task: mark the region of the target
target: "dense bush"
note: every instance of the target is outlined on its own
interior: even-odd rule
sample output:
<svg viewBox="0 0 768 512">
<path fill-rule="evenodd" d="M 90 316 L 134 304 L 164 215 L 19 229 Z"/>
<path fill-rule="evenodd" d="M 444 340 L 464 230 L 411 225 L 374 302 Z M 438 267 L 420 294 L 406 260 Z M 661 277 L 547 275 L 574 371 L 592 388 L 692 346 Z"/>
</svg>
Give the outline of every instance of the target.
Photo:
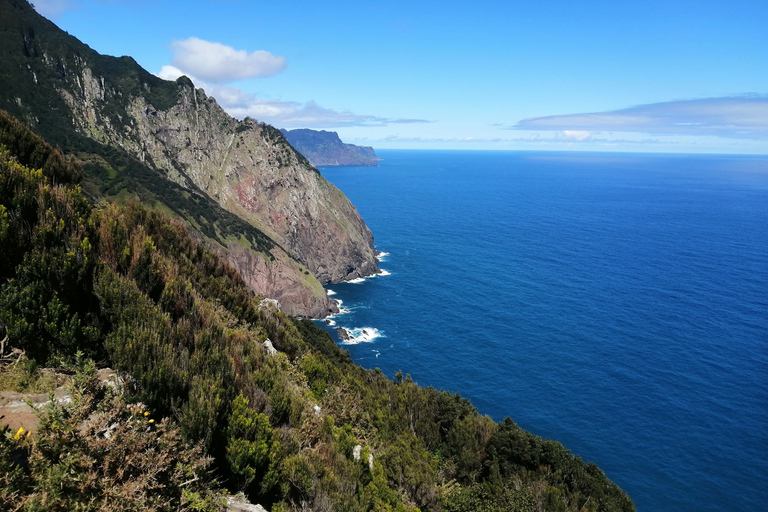
<svg viewBox="0 0 768 512">
<path fill-rule="evenodd" d="M 0 509 L 36 511 L 94 511 L 112 510 L 135 511 L 208 511 L 223 510 L 224 501 L 207 467 L 212 461 L 203 455 L 199 446 L 190 445 L 173 422 L 160 418 L 140 404 L 128 404 L 121 395 L 103 387 L 92 371 L 77 375 L 73 391 L 75 402 L 66 407 L 53 400 L 40 414 L 40 424 L 33 436 L 23 431 L 12 432 L 7 429 L 0 431 Z"/>
<path fill-rule="evenodd" d="M 292 320 L 251 293 L 237 273 L 200 242 L 189 235 L 183 225 L 139 204 L 90 206 L 77 187 L 21 165 L 6 148 L 0 147 L 0 336 L 38 362 L 59 365 L 73 361 L 79 351 L 128 375 L 127 399 L 142 402 L 154 419 L 167 418 L 168 446 L 177 446 L 170 464 L 139 466 L 172 486 L 187 468 L 180 435 L 212 457 L 214 471 L 232 492 L 241 491 L 274 510 L 355 511 L 390 510 L 455 511 L 478 510 L 634 510 L 632 503 L 596 466 L 582 462 L 557 443 L 544 440 L 520 429 L 510 420 L 497 425 L 460 396 L 420 386 L 399 372 L 392 381 L 379 371 L 362 370 L 313 322 Z M 157 423 L 140 436 L 133 418 L 115 398 L 96 403 L 69 423 L 58 423 L 60 435 L 42 428 L 43 439 L 54 439 L 77 459 L 53 452 L 29 456 L 31 471 L 9 463 L 17 446 L 4 441 L 4 483 L 20 491 L 3 494 L 8 502 L 28 496 L 35 485 L 57 486 L 61 493 L 28 499 L 30 504 L 65 508 L 82 488 L 101 501 L 100 492 L 127 492 L 114 465 L 100 467 L 127 445 L 110 454 L 80 443 L 74 433 L 86 425 L 124 425 L 132 444 L 151 450 Z M 50 460 L 60 461 L 43 485 L 28 480 Z M 269 356 L 262 344 L 268 338 L 280 352 Z M 106 484 L 101 487 L 89 480 L 103 473 Z M 194 502 L 182 491 L 177 505 Z M 32 155 L 46 152 L 48 148 L 32 148 Z M 90 471 L 84 461 L 100 461 Z"/>
</svg>

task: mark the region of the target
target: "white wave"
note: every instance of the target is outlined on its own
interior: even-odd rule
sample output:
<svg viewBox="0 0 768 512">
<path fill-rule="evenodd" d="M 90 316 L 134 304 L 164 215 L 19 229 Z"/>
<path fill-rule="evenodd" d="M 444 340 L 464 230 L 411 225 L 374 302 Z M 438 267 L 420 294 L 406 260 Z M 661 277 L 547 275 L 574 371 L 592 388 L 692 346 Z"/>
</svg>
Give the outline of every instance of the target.
<svg viewBox="0 0 768 512">
<path fill-rule="evenodd" d="M 324 323 L 329 326 L 332 327 L 336 325 L 336 322 L 329 317 L 327 317 L 324 319 Z"/>
<path fill-rule="evenodd" d="M 355 344 L 371 342 L 376 339 L 385 336 L 378 329 L 371 327 L 365 327 L 361 328 L 342 328 L 346 333 L 347 339 L 342 339 L 342 344 Z"/>
<path fill-rule="evenodd" d="M 378 252 L 377 256 L 376 256 L 378 261 L 380 262 L 384 261 L 385 258 L 391 254 L 388 252 Z"/>
<path fill-rule="evenodd" d="M 331 296 L 336 295 L 336 292 L 330 289 L 328 289 L 326 290 L 327 296 Z"/>
<path fill-rule="evenodd" d="M 375 273 L 362 277 L 355 278 L 345 281 L 346 283 L 355 284 L 359 284 L 364 282 L 368 279 L 373 278 L 379 276 L 386 276 L 392 274 L 386 270 L 380 269 L 378 273 Z"/>
<path fill-rule="evenodd" d="M 343 302 L 341 299 L 332 299 L 335 303 L 339 311 L 336 313 L 327 316 L 325 319 L 332 319 L 342 314 L 349 313 L 351 310 L 342 306 Z"/>
</svg>

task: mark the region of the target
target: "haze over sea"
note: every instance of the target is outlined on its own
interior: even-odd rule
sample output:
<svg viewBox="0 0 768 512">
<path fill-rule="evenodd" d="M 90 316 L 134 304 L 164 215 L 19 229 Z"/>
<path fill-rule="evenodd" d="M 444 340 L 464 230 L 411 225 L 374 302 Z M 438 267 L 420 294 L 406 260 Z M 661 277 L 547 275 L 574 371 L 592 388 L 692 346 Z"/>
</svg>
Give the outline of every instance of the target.
<svg viewBox="0 0 768 512">
<path fill-rule="evenodd" d="M 497 422 L 508 416 L 533 433 L 560 441 L 576 454 L 596 463 L 633 498 L 640 512 L 765 510 L 768 493 L 768 157 L 515 152 L 387 151 L 379 168 L 321 168 L 321 172 L 351 199 L 375 235 L 377 249 L 387 253 L 380 266 L 392 275 L 330 286 L 349 311 L 332 319 L 341 327 L 366 329 L 369 341 L 345 346 L 360 365 L 383 370 L 390 378 L 400 369 L 419 383 L 460 393 Z"/>
</svg>

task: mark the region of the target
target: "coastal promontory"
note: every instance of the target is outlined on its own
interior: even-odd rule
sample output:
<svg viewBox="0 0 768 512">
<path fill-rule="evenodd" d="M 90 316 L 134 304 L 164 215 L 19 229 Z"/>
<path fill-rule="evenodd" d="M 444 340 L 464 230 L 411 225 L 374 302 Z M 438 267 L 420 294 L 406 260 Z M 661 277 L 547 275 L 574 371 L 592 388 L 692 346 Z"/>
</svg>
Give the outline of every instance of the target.
<svg viewBox="0 0 768 512">
<path fill-rule="evenodd" d="M 302 129 L 296 129 L 288 131 L 283 129 L 281 131 L 291 145 L 300 153 L 307 158 L 312 165 L 316 166 L 378 166 L 379 159 L 376 155 L 372 147 L 360 146 L 344 143 L 336 132 L 320 130 Z"/>
</svg>

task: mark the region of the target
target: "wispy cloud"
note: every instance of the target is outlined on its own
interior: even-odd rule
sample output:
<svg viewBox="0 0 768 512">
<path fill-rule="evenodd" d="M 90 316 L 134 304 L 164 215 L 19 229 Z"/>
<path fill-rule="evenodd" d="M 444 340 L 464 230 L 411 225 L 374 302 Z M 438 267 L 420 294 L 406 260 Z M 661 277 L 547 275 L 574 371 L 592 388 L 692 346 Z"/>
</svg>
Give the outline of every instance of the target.
<svg viewBox="0 0 768 512">
<path fill-rule="evenodd" d="M 61 14 L 78 6 L 76 2 L 65 0 L 34 0 L 33 5 L 38 13 L 50 19 L 54 19 L 60 16 Z"/>
<path fill-rule="evenodd" d="M 560 131 L 566 136 L 578 140 L 576 134 L 599 131 L 635 132 L 664 135 L 704 135 L 730 138 L 761 139 L 768 139 L 768 95 L 747 95 L 746 96 L 726 97 L 664 102 L 637 106 L 620 110 L 592 113 L 549 116 L 525 119 L 509 129 L 522 130 L 549 130 Z"/>
<path fill-rule="evenodd" d="M 188 76 L 198 87 L 202 87 L 208 95 L 213 96 L 224 109 L 232 116 L 240 119 L 250 117 L 283 128 L 338 128 L 355 126 L 376 127 L 400 124 L 429 123 L 430 121 L 421 119 L 399 118 L 392 119 L 378 116 L 357 114 L 347 111 L 338 111 L 322 107 L 313 101 L 301 102 L 262 99 L 239 88 L 231 86 L 209 83 L 190 73 L 186 73 L 174 66 L 164 66 L 157 75 L 168 80 L 174 80 L 183 75 Z"/>
<path fill-rule="evenodd" d="M 564 130 L 559 134 L 561 138 L 566 140 L 575 141 L 582 141 L 591 140 L 593 137 L 592 132 L 583 130 Z"/>
<path fill-rule="evenodd" d="M 421 119 L 400 118 L 396 119 L 392 119 L 386 120 L 386 124 L 414 124 L 431 123 L 432 121 Z M 378 119 L 383 119 L 382 117 Z"/>
<path fill-rule="evenodd" d="M 586 132 L 570 133 L 558 132 L 550 137 L 542 137 L 536 134 L 525 137 L 502 138 L 498 137 L 486 138 L 479 137 L 445 138 L 403 137 L 393 134 L 377 139 L 371 139 L 371 142 L 397 142 L 420 143 L 454 143 L 458 144 L 489 143 L 522 146 L 528 145 L 535 146 L 553 146 L 564 147 L 584 142 L 590 142 L 593 146 L 638 145 L 679 145 L 679 141 L 669 140 L 662 140 L 653 138 L 633 139 L 614 139 L 597 137 L 593 134 Z"/>
<path fill-rule="evenodd" d="M 260 50 L 249 53 L 245 50 L 237 50 L 232 47 L 216 42 L 206 41 L 195 37 L 191 37 L 185 40 L 171 42 L 171 48 L 173 55 L 171 65 L 185 74 L 194 76 L 207 82 L 216 83 L 226 83 L 246 78 L 273 76 L 283 71 L 287 65 L 287 60 L 283 57 L 274 55 L 266 51 Z"/>
<path fill-rule="evenodd" d="M 295 128 L 299 127 L 314 128 L 334 128 L 352 126 L 366 126 L 386 124 L 386 120 L 374 116 L 356 114 L 346 111 L 336 111 L 322 107 L 313 101 L 309 101 L 303 104 L 299 102 L 266 100 L 260 99 L 250 95 L 246 95 L 236 101 L 229 104 L 222 102 L 222 106 L 234 117 L 242 118 L 249 116 L 285 128 Z"/>
<path fill-rule="evenodd" d="M 338 111 L 322 107 L 312 100 L 304 103 L 289 101 L 278 101 L 261 99 L 243 92 L 239 97 L 232 96 L 220 101 L 222 105 L 231 115 L 238 118 L 251 117 L 284 128 L 337 128 L 357 126 L 362 127 L 377 127 L 399 124 L 428 123 L 431 121 L 418 119 L 393 119 L 370 115 L 357 114 L 347 111 Z M 216 91 L 212 91 L 213 95 L 218 98 Z"/>
</svg>

